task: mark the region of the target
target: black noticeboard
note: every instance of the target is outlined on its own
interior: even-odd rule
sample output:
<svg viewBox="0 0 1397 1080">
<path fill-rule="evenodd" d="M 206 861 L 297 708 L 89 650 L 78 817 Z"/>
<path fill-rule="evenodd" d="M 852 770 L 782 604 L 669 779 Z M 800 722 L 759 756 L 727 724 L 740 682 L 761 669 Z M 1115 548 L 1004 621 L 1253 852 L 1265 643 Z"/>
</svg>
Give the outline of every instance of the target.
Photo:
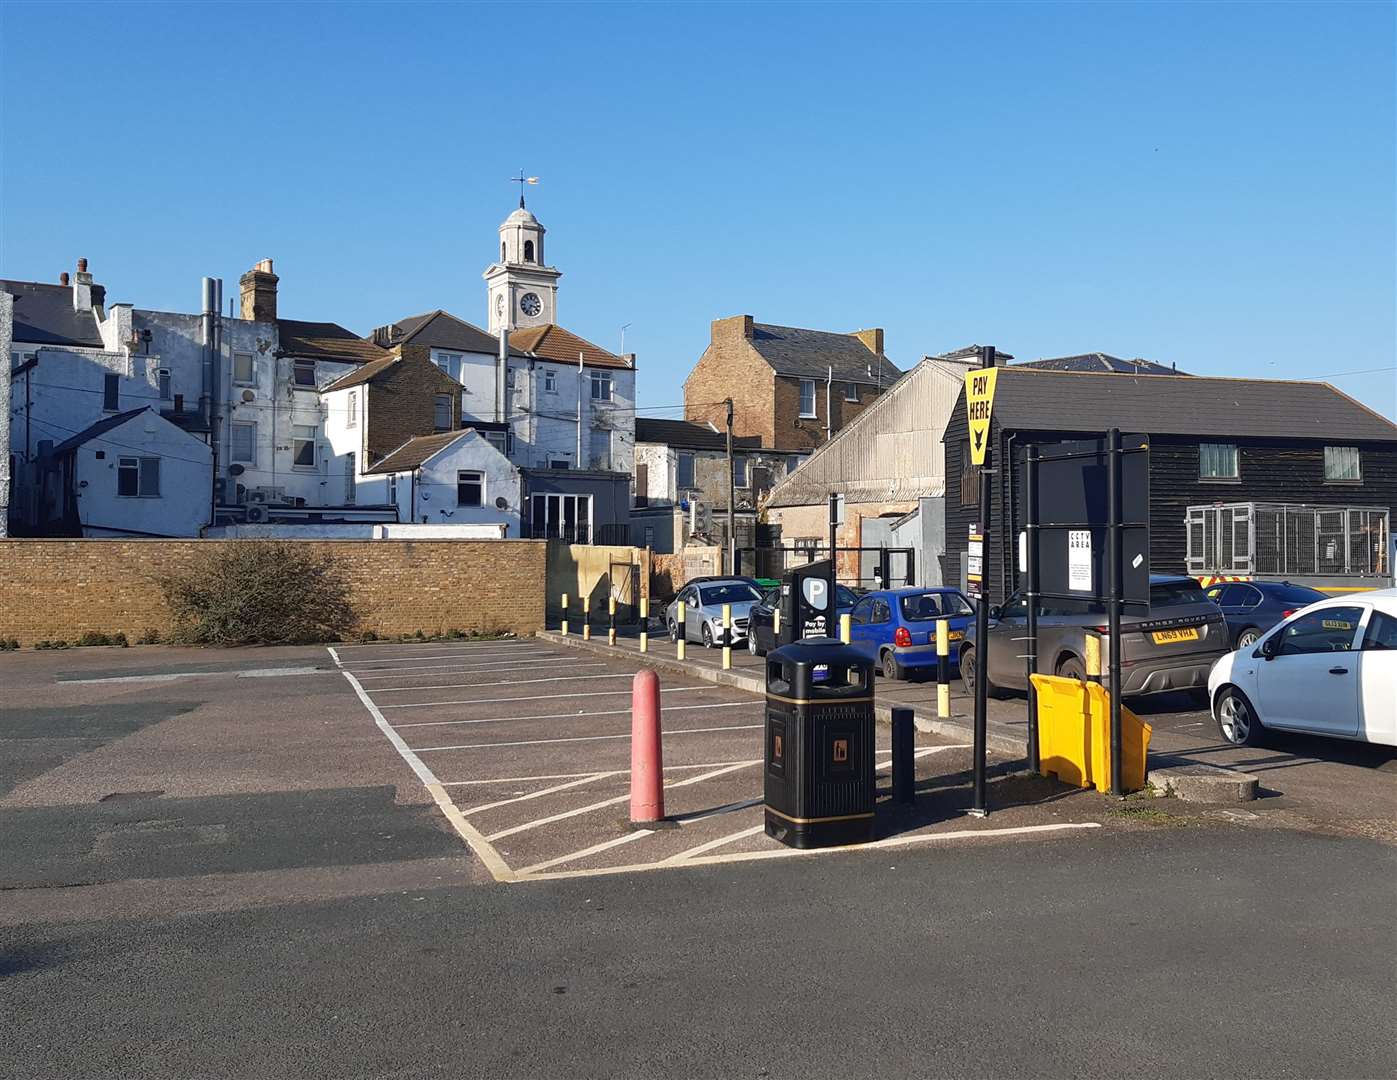
<svg viewBox="0 0 1397 1080">
<path fill-rule="evenodd" d="M 787 644 L 799 639 L 832 636 L 828 612 L 830 560 L 826 559 L 809 563 L 791 570 L 782 579 L 781 613 L 782 619 L 780 643 Z"/>
<path fill-rule="evenodd" d="M 1038 538 L 1039 596 L 1061 611 L 1100 609 L 1109 598 L 1109 452 L 1106 438 L 1098 438 L 1040 447 L 1038 463 Z M 1148 441 L 1144 435 L 1121 435 L 1119 462 L 1119 530 L 1121 549 L 1121 601 L 1126 607 L 1148 608 L 1150 563 Z M 1028 521 L 1026 489 L 1023 521 Z"/>
</svg>

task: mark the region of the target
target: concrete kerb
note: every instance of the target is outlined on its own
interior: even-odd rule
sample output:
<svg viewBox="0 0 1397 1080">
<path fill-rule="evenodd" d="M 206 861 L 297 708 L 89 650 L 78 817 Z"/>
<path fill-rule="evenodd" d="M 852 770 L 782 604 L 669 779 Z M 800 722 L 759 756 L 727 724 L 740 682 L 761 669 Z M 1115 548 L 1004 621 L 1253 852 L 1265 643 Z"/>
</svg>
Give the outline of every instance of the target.
<svg viewBox="0 0 1397 1080">
<path fill-rule="evenodd" d="M 659 671 L 668 671 L 730 687 L 758 696 L 765 696 L 765 684 L 760 676 L 735 670 L 727 671 L 650 652 L 644 655 L 593 641 L 586 642 L 570 635 L 566 637 L 555 631 L 537 631 L 537 637 L 552 643 L 603 656 L 640 662 Z M 960 718 L 942 719 L 913 706 L 914 724 L 920 732 L 939 735 L 963 742 L 973 742 L 973 728 L 969 720 Z M 1015 757 L 1025 756 L 1027 748 L 1025 738 L 992 722 L 987 725 L 987 745 L 992 750 Z M 880 723 L 891 724 L 893 703 L 875 702 L 875 714 Z"/>
</svg>

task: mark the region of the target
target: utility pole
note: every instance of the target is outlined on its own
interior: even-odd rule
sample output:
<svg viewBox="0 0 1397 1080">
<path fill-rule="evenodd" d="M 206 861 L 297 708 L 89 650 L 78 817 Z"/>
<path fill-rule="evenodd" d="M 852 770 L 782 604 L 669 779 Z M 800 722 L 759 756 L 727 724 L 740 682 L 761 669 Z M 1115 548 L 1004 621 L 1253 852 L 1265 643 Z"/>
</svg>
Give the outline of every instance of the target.
<svg viewBox="0 0 1397 1080">
<path fill-rule="evenodd" d="M 728 573 L 735 575 L 738 571 L 736 559 L 735 508 L 735 468 L 733 444 L 734 401 L 729 397 L 725 399 L 726 446 L 728 477 L 728 505 L 727 514 L 728 552 Z"/>
</svg>

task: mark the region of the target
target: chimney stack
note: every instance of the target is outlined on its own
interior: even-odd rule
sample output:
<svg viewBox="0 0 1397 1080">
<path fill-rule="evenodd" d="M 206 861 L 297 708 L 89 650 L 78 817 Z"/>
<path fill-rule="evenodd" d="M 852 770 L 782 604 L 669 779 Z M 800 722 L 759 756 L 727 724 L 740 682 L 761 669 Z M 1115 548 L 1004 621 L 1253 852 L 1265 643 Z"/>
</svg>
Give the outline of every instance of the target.
<svg viewBox="0 0 1397 1080">
<path fill-rule="evenodd" d="M 87 270 L 88 263 L 86 258 L 78 258 L 77 263 L 77 270 L 73 277 L 73 306 L 76 313 L 92 312 L 93 306 L 93 293 L 92 276 Z"/>
<path fill-rule="evenodd" d="M 726 337 L 736 334 L 749 341 L 753 336 L 753 315 L 741 315 L 711 321 L 711 338 L 716 341 L 721 337 Z"/>
<path fill-rule="evenodd" d="M 253 268 L 240 277 L 241 318 L 261 322 L 275 322 L 277 318 L 277 287 L 279 278 L 273 271 L 273 261 L 269 258 L 260 260 Z"/>
<path fill-rule="evenodd" d="M 880 328 L 855 331 L 855 334 L 870 351 L 879 356 L 884 355 L 884 330 Z"/>
<path fill-rule="evenodd" d="M 68 272 L 65 271 L 60 273 L 59 278 L 59 285 L 67 287 L 70 283 L 70 277 Z"/>
</svg>

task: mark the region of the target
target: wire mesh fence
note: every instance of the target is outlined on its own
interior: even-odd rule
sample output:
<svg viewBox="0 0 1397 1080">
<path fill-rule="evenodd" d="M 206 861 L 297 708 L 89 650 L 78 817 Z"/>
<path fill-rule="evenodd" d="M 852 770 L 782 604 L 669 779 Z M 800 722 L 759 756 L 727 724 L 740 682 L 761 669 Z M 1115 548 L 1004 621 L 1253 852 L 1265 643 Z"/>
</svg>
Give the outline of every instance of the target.
<svg viewBox="0 0 1397 1080">
<path fill-rule="evenodd" d="M 1369 577 L 1390 575 L 1389 554 L 1390 518 L 1387 508 L 1261 503 L 1241 503 L 1187 508 L 1187 557 L 1190 574 L 1224 574 Z"/>
</svg>

